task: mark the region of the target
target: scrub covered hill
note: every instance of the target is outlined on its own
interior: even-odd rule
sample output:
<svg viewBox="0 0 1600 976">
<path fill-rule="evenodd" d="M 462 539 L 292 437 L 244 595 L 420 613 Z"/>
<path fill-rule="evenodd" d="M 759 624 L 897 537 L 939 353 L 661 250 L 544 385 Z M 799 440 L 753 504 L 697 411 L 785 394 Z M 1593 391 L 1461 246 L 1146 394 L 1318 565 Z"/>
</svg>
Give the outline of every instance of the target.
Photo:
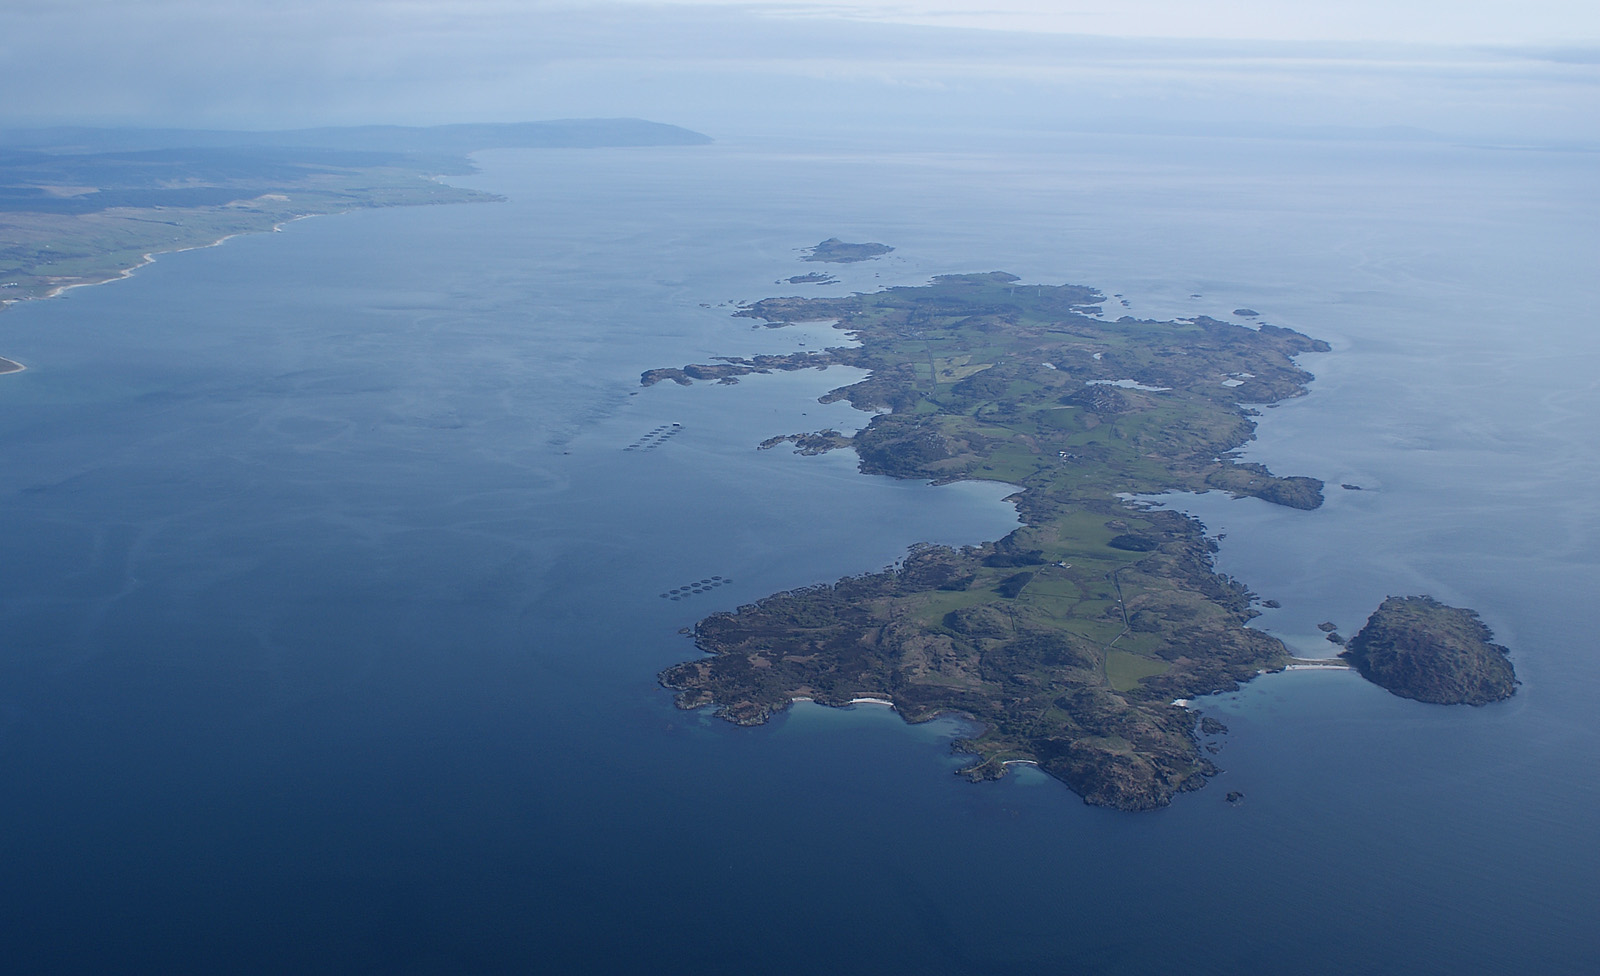
<svg viewBox="0 0 1600 976">
<path fill-rule="evenodd" d="M 1493 634 L 1472 610 L 1447 606 L 1427 596 L 1387 598 L 1341 654 L 1367 679 L 1399 696 L 1432 703 L 1481 705 L 1513 696 L 1517 682 L 1506 648 L 1492 642 Z"/>
</svg>

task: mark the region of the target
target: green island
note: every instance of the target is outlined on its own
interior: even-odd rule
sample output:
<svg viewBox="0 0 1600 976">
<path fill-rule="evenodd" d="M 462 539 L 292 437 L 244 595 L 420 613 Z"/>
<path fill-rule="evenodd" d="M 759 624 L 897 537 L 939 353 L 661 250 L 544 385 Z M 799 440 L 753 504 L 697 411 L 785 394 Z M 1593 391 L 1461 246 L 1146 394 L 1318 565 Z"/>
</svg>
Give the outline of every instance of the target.
<svg viewBox="0 0 1600 976">
<path fill-rule="evenodd" d="M 441 178 L 477 171 L 465 154 L 479 149 L 667 145 L 690 145 L 710 142 L 704 135 L 669 125 L 629 119 L 580 120 L 422 127 L 379 126 L 262 132 L 83 129 L 43 129 L 3 133 L 0 154 L 0 302 L 7 304 L 123 277 L 158 254 L 212 245 L 234 235 L 270 231 L 293 219 L 377 207 L 493 201 L 496 195 L 447 185 Z M 17 371 L 21 365 L 0 359 L 0 373 Z"/>
<path fill-rule="evenodd" d="M 894 251 L 893 247 L 879 243 L 855 243 L 845 242 L 836 237 L 827 239 L 808 249 L 802 260 L 810 262 L 841 263 L 853 263 L 869 260 Z"/>
<path fill-rule="evenodd" d="M 1388 597 L 1341 653 L 1365 678 L 1396 695 L 1429 703 L 1481 705 L 1509 698 L 1515 693 L 1517 681 L 1505 647 L 1492 642 L 1493 635 L 1473 610 L 1445 605 L 1428 596 L 1402 597 Z"/>
<path fill-rule="evenodd" d="M 929 284 L 837 298 L 772 298 L 735 313 L 776 326 L 828 319 L 859 343 L 808 353 L 719 359 L 709 364 L 646 371 L 641 382 L 735 381 L 750 373 L 843 365 L 869 370 L 867 378 L 824 395 L 876 415 L 853 437 L 831 430 L 777 436 L 762 446 L 792 442 L 803 454 L 852 447 L 864 473 L 944 482 L 975 478 L 1010 483 L 1022 526 L 999 541 L 961 548 L 917 545 L 896 568 L 780 593 L 697 622 L 692 634 L 705 656 L 673 666 L 659 676 L 685 710 L 713 706 L 731 723 L 759 724 L 800 698 L 838 707 L 863 698 L 888 701 L 911 723 L 949 712 L 971 717 L 983 731 L 955 745 L 974 760 L 961 771 L 972 779 L 997 778 L 1014 762 L 1034 763 L 1092 803 L 1136 811 L 1167 805 L 1176 793 L 1201 787 L 1217 769 L 1201 752 L 1196 717 L 1180 700 L 1226 689 L 1291 661 L 1281 642 L 1244 624 L 1257 614 L 1245 587 L 1213 571 L 1214 544 L 1195 519 L 1124 500 L 1131 494 L 1217 489 L 1306 510 L 1321 504 L 1321 482 L 1239 462 L 1235 451 L 1253 437 L 1255 406 L 1303 395 L 1311 377 L 1293 358 L 1329 346 L 1283 327 L 1248 327 L 1204 317 L 1172 321 L 1101 318 L 1099 292 L 1081 286 L 1022 284 L 1014 275 L 998 272 L 937 277 Z"/>
</svg>

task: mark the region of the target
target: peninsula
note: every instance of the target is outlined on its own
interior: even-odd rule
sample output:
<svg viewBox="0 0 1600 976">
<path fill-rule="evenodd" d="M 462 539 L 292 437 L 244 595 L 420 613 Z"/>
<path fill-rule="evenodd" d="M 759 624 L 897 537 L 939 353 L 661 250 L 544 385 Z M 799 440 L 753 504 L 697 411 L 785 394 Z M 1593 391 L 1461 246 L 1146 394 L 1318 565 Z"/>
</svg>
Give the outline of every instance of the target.
<svg viewBox="0 0 1600 976">
<path fill-rule="evenodd" d="M 1505 647 L 1492 642 L 1493 634 L 1472 610 L 1447 606 L 1427 596 L 1405 597 L 1388 597 L 1341 653 L 1367 679 L 1397 695 L 1429 703 L 1482 705 L 1514 695 L 1517 681 Z"/>
<path fill-rule="evenodd" d="M 1235 451 L 1253 437 L 1255 406 L 1303 395 L 1311 378 L 1293 358 L 1329 346 L 1291 330 L 1264 324 L 1254 328 L 1203 317 L 1171 321 L 1103 317 L 1099 292 L 1083 286 L 1026 284 L 1008 273 L 945 275 L 927 284 L 837 298 L 772 298 L 736 313 L 775 326 L 830 319 L 860 345 L 647 371 L 641 382 L 736 381 L 748 373 L 846 365 L 869 370 L 867 378 L 825 395 L 876 415 L 853 437 L 832 430 L 776 436 L 764 447 L 792 441 L 803 454 L 852 447 L 864 473 L 944 482 L 977 478 L 1012 484 L 1022 527 L 998 541 L 958 549 L 916 546 L 898 568 L 786 592 L 698 621 L 693 636 L 705 656 L 668 668 L 660 677 L 684 709 L 712 706 L 729 722 L 758 725 L 800 697 L 835 706 L 866 697 L 888 701 L 910 722 L 954 712 L 976 719 L 983 731 L 956 746 L 974 760 L 961 771 L 975 780 L 1002 776 L 1009 762 L 1034 762 L 1092 803 L 1133 810 L 1164 806 L 1177 792 L 1199 788 L 1217 768 L 1201 753 L 1196 715 L 1177 701 L 1222 690 L 1290 660 L 1280 641 L 1243 625 L 1256 614 L 1244 587 L 1212 570 L 1213 543 L 1195 519 L 1123 500 L 1133 494 L 1217 489 L 1306 510 L 1320 505 L 1322 483 L 1239 462 Z"/>
</svg>

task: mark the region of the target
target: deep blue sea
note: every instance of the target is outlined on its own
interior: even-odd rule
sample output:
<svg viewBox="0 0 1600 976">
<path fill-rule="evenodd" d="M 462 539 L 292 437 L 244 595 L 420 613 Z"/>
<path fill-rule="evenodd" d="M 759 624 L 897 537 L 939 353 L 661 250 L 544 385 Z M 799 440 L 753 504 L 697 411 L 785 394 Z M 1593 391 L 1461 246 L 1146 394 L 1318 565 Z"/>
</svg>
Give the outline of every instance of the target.
<svg viewBox="0 0 1600 976">
<path fill-rule="evenodd" d="M 158 260 L 129 279 L 14 307 L 0 317 L 0 352 L 31 367 L 0 379 L 0 963 L 7 973 L 818 973 L 1571 974 L 1600 972 L 1600 663 L 1591 613 L 1600 594 L 1599 198 L 1592 155 L 1397 143 L 998 136 L 958 147 L 729 140 L 699 148 L 487 152 L 467 184 L 506 195 L 507 203 L 383 210 L 320 218 Z M 737 385 L 639 386 L 641 370 L 831 342 L 826 328 L 754 329 L 731 305 L 776 294 L 837 294 L 987 269 L 1103 288 L 1112 314 L 1226 317 L 1237 306 L 1331 342 L 1309 396 L 1265 411 L 1250 459 L 1329 482 L 1327 505 L 1309 514 L 1215 495 L 1165 498 L 1222 536 L 1219 566 L 1282 606 L 1255 621 L 1305 654 L 1330 654 L 1317 621 L 1353 633 L 1384 595 L 1425 592 L 1477 609 L 1512 652 L 1523 686 L 1513 701 L 1474 710 L 1408 703 L 1347 674 L 1286 672 L 1197 704 L 1229 725 L 1213 784 L 1149 815 L 1094 809 L 1036 770 L 980 786 L 955 778 L 954 719 L 907 727 L 887 708 L 802 706 L 756 730 L 677 710 L 655 673 L 697 652 L 680 630 L 710 611 L 893 562 L 914 541 L 979 542 L 1016 524 L 1003 486 L 910 484 L 859 475 L 848 452 L 809 458 L 754 447 L 768 435 L 863 424 L 866 415 L 815 398 L 852 378 L 844 369 L 749 378 Z M 893 244 L 883 260 L 831 267 L 837 286 L 774 284 L 809 270 L 798 250 L 830 236 Z M 682 601 L 658 594 L 714 576 L 733 582 Z M 678 432 L 650 451 L 624 449 L 663 425 Z"/>
</svg>

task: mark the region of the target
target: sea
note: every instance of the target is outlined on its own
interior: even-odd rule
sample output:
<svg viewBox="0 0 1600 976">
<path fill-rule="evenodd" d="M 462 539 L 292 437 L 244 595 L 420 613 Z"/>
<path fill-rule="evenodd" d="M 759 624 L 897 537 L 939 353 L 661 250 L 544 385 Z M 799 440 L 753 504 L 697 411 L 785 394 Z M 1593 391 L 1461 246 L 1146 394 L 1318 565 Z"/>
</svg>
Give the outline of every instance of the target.
<svg viewBox="0 0 1600 976">
<path fill-rule="evenodd" d="M 14 306 L 0 316 L 0 352 L 30 368 L 0 378 L 0 951 L 6 973 L 372 973 L 1467 974 L 1600 972 L 1600 653 L 1595 636 L 1600 534 L 1600 189 L 1592 153 L 1418 141 L 998 132 L 913 139 L 721 135 L 707 147 L 486 151 L 461 184 L 503 195 L 505 202 L 356 211 L 160 258 L 127 279 Z M 1317 623 L 1352 635 L 1385 596 L 1423 593 L 1477 610 L 1510 652 L 1522 684 L 1513 700 L 1479 708 L 1411 703 L 1344 672 L 1289 671 L 1192 704 L 1226 724 L 1211 785 L 1150 814 L 1096 809 L 1035 768 L 978 786 L 957 778 L 959 718 L 908 726 L 889 707 L 799 705 L 757 729 L 678 709 L 655 675 L 697 653 L 686 627 L 770 593 L 889 566 L 918 541 L 961 545 L 1000 537 L 1017 524 L 1007 485 L 910 483 L 859 474 L 849 451 L 814 457 L 756 447 L 774 434 L 860 427 L 869 415 L 817 398 L 861 375 L 845 368 L 750 376 L 736 384 L 640 385 L 642 370 L 840 342 L 827 324 L 769 330 L 732 312 L 774 294 L 838 295 L 986 270 L 1101 288 L 1107 316 L 1265 321 L 1327 340 L 1307 396 L 1264 409 L 1245 459 L 1327 481 L 1326 504 L 1308 513 L 1213 493 L 1152 499 L 1201 519 L 1220 545 L 1216 566 L 1279 605 L 1252 622 L 1308 657 L 1333 654 Z M 896 248 L 859 264 L 804 264 L 802 249 L 832 236 Z M 778 283 L 820 269 L 834 284 Z"/>
</svg>

